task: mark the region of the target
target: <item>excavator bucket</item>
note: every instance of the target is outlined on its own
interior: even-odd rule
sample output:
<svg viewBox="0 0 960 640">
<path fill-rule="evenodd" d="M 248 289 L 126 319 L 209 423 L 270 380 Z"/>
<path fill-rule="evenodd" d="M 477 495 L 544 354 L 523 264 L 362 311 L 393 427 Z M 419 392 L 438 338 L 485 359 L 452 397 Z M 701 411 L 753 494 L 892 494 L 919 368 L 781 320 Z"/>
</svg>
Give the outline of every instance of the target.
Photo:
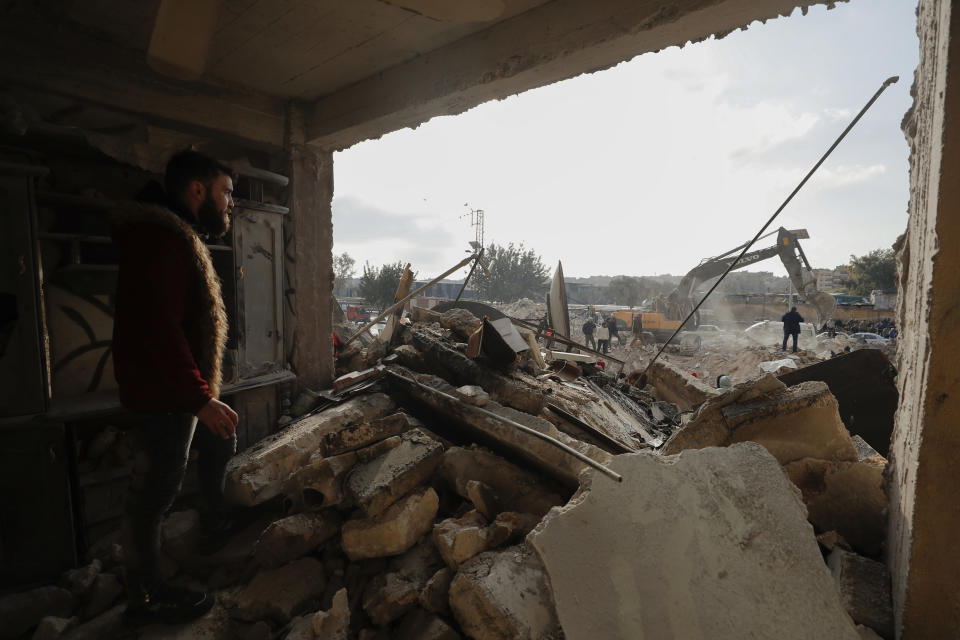
<svg viewBox="0 0 960 640">
<path fill-rule="evenodd" d="M 809 265 L 805 265 L 806 259 L 793 233 L 781 227 L 778 234 L 778 249 L 780 257 L 798 294 L 816 309 L 818 315 L 816 324 L 817 328 L 822 328 L 831 317 L 836 307 L 836 300 L 829 294 L 819 291 L 816 286 L 816 279 L 810 270 Z"/>
</svg>

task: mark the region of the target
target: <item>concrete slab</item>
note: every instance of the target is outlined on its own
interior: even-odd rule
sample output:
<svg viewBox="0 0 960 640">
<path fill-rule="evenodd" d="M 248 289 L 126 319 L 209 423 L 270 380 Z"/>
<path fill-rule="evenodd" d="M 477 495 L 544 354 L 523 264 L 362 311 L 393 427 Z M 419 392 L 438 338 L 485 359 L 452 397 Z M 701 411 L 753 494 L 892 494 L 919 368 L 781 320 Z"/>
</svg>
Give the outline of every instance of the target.
<svg viewBox="0 0 960 640">
<path fill-rule="evenodd" d="M 666 458 L 647 453 L 617 455 L 611 467 L 625 478 L 621 485 L 590 473 L 584 474 L 583 489 L 565 507 L 553 509 L 527 539 L 544 563 L 564 634 L 570 640 L 602 638 L 640 640 L 692 638 L 741 640 L 745 638 L 823 638 L 856 640 L 858 636 L 843 607 L 823 560 L 799 497 L 774 457 L 758 444 L 746 443 L 724 448 L 709 448 Z"/>
</svg>

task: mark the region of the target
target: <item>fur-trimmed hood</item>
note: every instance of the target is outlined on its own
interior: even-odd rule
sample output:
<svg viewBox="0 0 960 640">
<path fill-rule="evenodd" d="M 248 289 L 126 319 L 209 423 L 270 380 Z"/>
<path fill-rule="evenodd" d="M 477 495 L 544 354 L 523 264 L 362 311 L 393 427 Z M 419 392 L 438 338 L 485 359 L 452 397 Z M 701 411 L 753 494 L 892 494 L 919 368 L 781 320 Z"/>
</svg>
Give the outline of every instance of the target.
<svg viewBox="0 0 960 640">
<path fill-rule="evenodd" d="M 126 203 L 115 208 L 111 213 L 115 241 L 122 243 L 125 232 L 145 225 L 158 227 L 182 239 L 192 260 L 192 268 L 195 275 L 195 290 L 188 293 L 195 301 L 195 308 L 199 310 L 199 317 L 194 318 L 197 333 L 193 355 L 199 370 L 215 398 L 219 397 L 222 378 L 221 364 L 227 340 L 228 320 L 222 297 L 220 280 L 213 266 L 209 250 L 194 228 L 186 221 L 168 208 L 158 204 Z"/>
</svg>

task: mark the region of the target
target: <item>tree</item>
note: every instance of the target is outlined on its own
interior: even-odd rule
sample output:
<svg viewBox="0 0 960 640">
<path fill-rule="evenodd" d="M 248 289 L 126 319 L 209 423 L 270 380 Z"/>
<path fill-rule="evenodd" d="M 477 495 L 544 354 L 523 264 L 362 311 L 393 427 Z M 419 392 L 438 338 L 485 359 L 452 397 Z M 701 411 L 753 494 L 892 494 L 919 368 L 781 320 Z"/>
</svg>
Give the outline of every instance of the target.
<svg viewBox="0 0 960 640">
<path fill-rule="evenodd" d="M 394 302 L 397 289 L 405 267 L 404 263 L 385 264 L 378 268 L 373 267 L 367 261 L 364 266 L 359 285 L 359 293 L 370 305 L 382 311 Z"/>
<path fill-rule="evenodd" d="M 334 292 L 339 291 L 344 288 L 348 279 L 353 278 L 356 272 L 355 267 L 355 261 L 346 251 L 341 254 L 334 256 L 333 262 L 334 278 Z"/>
<path fill-rule="evenodd" d="M 852 255 L 848 269 L 850 293 L 855 295 L 868 296 L 874 289 L 889 292 L 896 290 L 896 268 L 895 255 L 893 249 L 878 249 L 859 257 Z"/>
<path fill-rule="evenodd" d="M 485 252 L 483 260 L 485 270 L 481 269 L 475 272 L 473 278 L 474 286 L 483 299 L 499 302 L 511 302 L 524 297 L 535 298 L 543 295 L 547 289 L 548 268 L 543 263 L 541 258 L 531 249 L 525 249 L 523 244 L 516 246 L 512 243 L 506 246 L 491 243 Z"/>
<path fill-rule="evenodd" d="M 607 296 L 614 304 L 623 305 L 633 308 L 647 296 L 648 288 L 639 277 L 617 276 L 612 279 L 607 287 Z"/>
</svg>

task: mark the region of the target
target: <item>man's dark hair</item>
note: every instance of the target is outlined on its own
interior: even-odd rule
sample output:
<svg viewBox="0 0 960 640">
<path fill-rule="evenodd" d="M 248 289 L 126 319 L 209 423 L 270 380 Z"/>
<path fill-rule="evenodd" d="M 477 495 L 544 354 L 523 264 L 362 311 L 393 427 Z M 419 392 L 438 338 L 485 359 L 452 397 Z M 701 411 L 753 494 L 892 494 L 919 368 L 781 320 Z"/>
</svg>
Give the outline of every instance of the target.
<svg viewBox="0 0 960 640">
<path fill-rule="evenodd" d="M 175 200 L 180 200 L 190 183 L 195 179 L 207 185 L 222 173 L 232 177 L 234 172 L 226 165 L 211 157 L 191 149 L 186 149 L 173 155 L 167 163 L 165 175 L 165 189 L 168 197 Z"/>
</svg>

